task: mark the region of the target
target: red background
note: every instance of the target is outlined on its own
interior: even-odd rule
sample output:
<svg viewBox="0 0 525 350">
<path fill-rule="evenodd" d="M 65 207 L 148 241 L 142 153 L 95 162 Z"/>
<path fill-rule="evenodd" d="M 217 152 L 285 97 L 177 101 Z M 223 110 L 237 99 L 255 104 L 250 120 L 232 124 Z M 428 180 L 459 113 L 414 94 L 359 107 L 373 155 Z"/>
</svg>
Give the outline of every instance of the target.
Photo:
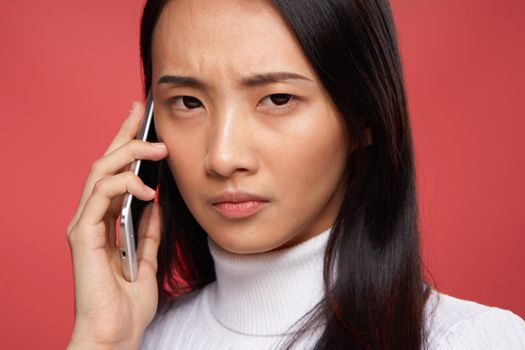
<svg viewBox="0 0 525 350">
<path fill-rule="evenodd" d="M 73 293 L 70 257 L 65 235 L 66 227 L 75 212 L 83 183 L 91 163 L 101 156 L 126 115 L 132 100 L 142 98 L 138 38 L 142 0 L 82 1 L 53 0 L 49 1 L 3 1 L 0 5 L 0 80 L 2 165 L 0 271 L 0 349 L 65 348 L 73 323 Z M 392 4 L 397 24 L 415 139 L 424 256 L 426 264 L 442 291 L 455 296 L 509 309 L 525 318 L 525 275 L 523 271 L 525 174 L 524 106 L 525 58 L 525 3 L 521 0 L 442 0 L 438 1 L 394 0 Z"/>
</svg>

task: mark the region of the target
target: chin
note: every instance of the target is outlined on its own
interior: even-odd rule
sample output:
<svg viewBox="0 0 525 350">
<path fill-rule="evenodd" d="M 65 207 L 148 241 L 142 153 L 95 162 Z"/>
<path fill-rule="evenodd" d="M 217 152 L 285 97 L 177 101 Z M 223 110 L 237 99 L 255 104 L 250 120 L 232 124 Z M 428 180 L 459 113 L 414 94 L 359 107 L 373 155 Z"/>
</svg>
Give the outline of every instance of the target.
<svg viewBox="0 0 525 350">
<path fill-rule="evenodd" d="M 270 237 L 266 234 L 267 230 L 245 230 L 241 229 L 237 230 L 230 228 L 219 232 L 211 231 L 207 231 L 212 240 L 224 249 L 232 253 L 239 254 L 251 254 L 262 253 L 277 249 L 284 244 L 283 240 L 276 237 Z"/>
</svg>

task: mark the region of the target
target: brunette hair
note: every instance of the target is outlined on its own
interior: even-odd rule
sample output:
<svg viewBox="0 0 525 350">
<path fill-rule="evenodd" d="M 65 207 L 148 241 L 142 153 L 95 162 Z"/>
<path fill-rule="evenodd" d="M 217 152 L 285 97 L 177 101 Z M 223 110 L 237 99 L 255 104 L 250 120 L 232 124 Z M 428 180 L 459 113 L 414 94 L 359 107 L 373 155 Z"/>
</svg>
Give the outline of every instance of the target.
<svg viewBox="0 0 525 350">
<path fill-rule="evenodd" d="M 318 321 L 324 321 L 324 330 L 314 349 L 422 349 L 426 339 L 424 308 L 430 289 L 423 277 L 419 240 L 413 147 L 402 68 L 391 10 L 387 0 L 270 0 L 295 35 L 303 51 L 344 120 L 350 140 L 355 140 L 357 147 L 348 156 L 345 175 L 346 185 L 343 202 L 330 234 L 324 258 L 325 298 L 306 315 L 308 321 L 289 343 L 289 347 Z M 207 244 L 207 234 L 191 214 L 177 188 L 167 163 L 163 159 L 159 171 L 159 202 L 162 208 L 162 237 L 158 255 L 159 311 L 177 296 L 202 287 L 216 279 L 214 264 Z M 140 42 L 145 95 L 152 83 L 151 45 L 153 29 L 167 0 L 148 0 L 144 8 L 141 25 Z M 367 143 L 367 129 L 373 143 Z M 333 282 L 335 266 L 337 273 Z"/>
</svg>

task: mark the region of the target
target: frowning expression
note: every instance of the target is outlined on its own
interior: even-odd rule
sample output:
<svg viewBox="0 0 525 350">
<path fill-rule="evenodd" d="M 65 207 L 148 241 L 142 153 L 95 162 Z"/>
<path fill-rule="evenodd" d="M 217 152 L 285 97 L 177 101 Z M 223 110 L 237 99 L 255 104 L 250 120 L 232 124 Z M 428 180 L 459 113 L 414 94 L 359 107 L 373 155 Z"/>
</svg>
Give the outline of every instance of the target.
<svg viewBox="0 0 525 350">
<path fill-rule="evenodd" d="M 155 124 L 159 139 L 166 143 L 169 153 L 167 160 L 181 194 L 193 215 L 214 241 L 229 251 L 240 253 L 257 253 L 291 246 L 311 237 L 332 226 L 342 201 L 343 172 L 348 152 L 348 140 L 342 120 L 292 33 L 278 13 L 265 1 L 227 0 L 178 0 L 167 3 L 153 32 L 152 55 L 153 71 L 152 86 L 155 103 Z"/>
</svg>

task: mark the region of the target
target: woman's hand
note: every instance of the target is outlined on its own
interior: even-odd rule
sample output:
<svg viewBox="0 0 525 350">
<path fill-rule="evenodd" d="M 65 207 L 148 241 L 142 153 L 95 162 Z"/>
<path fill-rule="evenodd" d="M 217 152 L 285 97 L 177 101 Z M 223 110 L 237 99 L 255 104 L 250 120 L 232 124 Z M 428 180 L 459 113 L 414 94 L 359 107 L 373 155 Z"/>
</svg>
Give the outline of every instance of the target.
<svg viewBox="0 0 525 350">
<path fill-rule="evenodd" d="M 77 211 L 67 228 L 67 237 L 71 250 L 73 264 L 75 297 L 75 324 L 69 348 L 119 348 L 132 349 L 138 346 L 144 329 L 152 319 L 156 311 L 158 294 L 156 277 L 157 265 L 157 252 L 160 240 L 160 209 L 157 203 L 151 203 L 145 208 L 139 227 L 137 252 L 138 272 L 137 280 L 133 282 L 126 281 L 122 273 L 119 252 L 115 245 L 116 219 L 120 212 L 123 196 L 127 192 L 143 200 L 152 200 L 155 196 L 154 190 L 144 185 L 140 178 L 127 169 L 134 159 L 160 160 L 168 155 L 165 147 L 155 147 L 153 144 L 135 139 L 144 113 L 143 103 L 135 102 L 129 116 L 124 122 L 103 157 L 93 163 L 85 183 Z"/>
</svg>

